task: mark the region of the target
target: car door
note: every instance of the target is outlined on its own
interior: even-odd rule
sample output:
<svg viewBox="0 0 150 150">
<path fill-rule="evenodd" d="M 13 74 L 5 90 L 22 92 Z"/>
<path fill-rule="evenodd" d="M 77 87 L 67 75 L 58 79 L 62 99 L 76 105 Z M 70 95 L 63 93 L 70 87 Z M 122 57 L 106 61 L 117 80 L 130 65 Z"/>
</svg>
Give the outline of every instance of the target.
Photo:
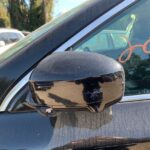
<svg viewBox="0 0 150 150">
<path fill-rule="evenodd" d="M 115 131 L 114 127 L 116 126 L 116 134 L 114 136 L 115 138 L 118 134 L 119 137 L 128 137 L 139 138 L 138 136 L 139 135 L 144 133 L 144 129 L 148 134 L 148 135 L 145 134 L 144 138 L 140 138 L 141 139 L 149 139 L 149 130 L 150 131 L 148 123 L 150 118 L 146 115 L 148 117 L 143 120 L 144 116 L 143 117 L 144 113 L 148 113 L 150 106 L 149 96 L 150 92 L 149 75 L 149 62 L 150 38 L 149 40 L 150 34 L 150 30 L 149 28 L 150 24 L 149 17 L 149 13 L 150 1 L 146 0 L 142 1 L 137 1 L 136 4 L 129 7 L 103 25 L 100 26 L 83 38 L 77 43 L 72 46 L 71 49 L 73 51 L 87 52 L 104 54 L 105 55 L 111 57 L 115 59 L 122 64 L 125 70 L 126 76 L 126 88 L 125 95 L 121 103 L 114 106 L 112 111 L 114 122 L 116 118 L 118 121 L 118 125 L 113 124 L 111 127 L 112 130 Z M 122 108 L 122 113 L 120 112 L 123 119 L 127 115 L 128 119 L 124 122 L 119 119 L 115 113 L 115 112 Z M 107 39 L 101 38 L 106 31 L 113 39 Z M 119 136 L 122 131 L 123 130 L 126 132 L 130 131 L 130 135 Z M 135 147 L 131 147 L 127 149 L 143 149 L 141 148 Z M 148 145 L 142 148 L 145 149 L 149 149 Z M 112 40 L 113 46 L 110 44 L 109 40 Z M 125 126 L 125 130 L 118 126 Z M 139 127 L 134 131 L 134 130 L 138 125 Z M 117 110 L 113 109 L 118 106 Z M 147 104 L 147 108 L 143 105 Z M 128 126 L 125 122 L 129 122 Z M 106 132 L 109 133 L 108 129 Z M 134 133 L 139 133 L 137 135 Z M 121 130 L 117 130 L 120 128 Z M 140 120 L 137 122 L 135 121 Z M 124 107 L 127 106 L 127 108 Z"/>
<path fill-rule="evenodd" d="M 150 127 L 149 129 L 150 120 L 149 113 L 150 115 L 149 101 L 139 101 L 119 103 L 104 111 L 100 113 L 93 113 L 86 111 L 67 111 L 59 113 L 56 117 L 47 117 L 40 114 L 36 112 L 32 109 L 23 104 L 25 102 L 32 103 L 32 99 L 30 91 L 27 84 L 12 100 L 10 104 L 8 105 L 7 112 L 1 112 L 0 117 L 0 134 L 1 132 L 0 141 L 0 147 L 3 149 L 30 149 L 43 149 L 47 150 L 52 149 L 56 150 L 67 149 L 73 149 L 77 150 L 84 149 L 99 149 L 106 150 L 104 149 L 127 150 L 125 149 L 134 150 L 140 150 L 138 149 L 146 150 L 150 148 Z"/>
<path fill-rule="evenodd" d="M 28 85 L 23 86 L 11 99 L 4 110 L 12 113 L 3 112 L 0 116 L 1 121 L 0 126 L 1 139 L 0 140 L 0 148 L 5 149 L 93 149 L 150 149 L 150 130 L 149 126 L 150 120 L 150 103 L 148 99 L 149 94 L 148 63 L 145 62 L 149 60 L 147 50 L 145 54 L 144 48 L 150 47 L 147 43 L 149 30 L 147 29 L 149 21 L 147 20 L 148 16 L 144 13 L 149 11 L 149 0 L 143 0 L 145 1 L 140 1 L 126 9 L 111 19 L 106 23 L 95 28 L 83 38 L 79 38 L 78 42 L 71 45 L 70 48 L 75 51 L 87 51 L 87 47 L 90 47 L 88 51 L 100 53 L 107 55 L 116 59 L 121 58 L 119 57 L 128 47 L 131 47 L 128 42 L 132 42 L 133 45 L 138 45 L 139 51 L 134 50 L 131 57 L 127 57 L 127 61 L 123 63 L 126 73 L 126 82 L 127 80 L 125 97 L 122 103 L 117 104 L 101 113 L 93 114 L 89 112 L 62 112 L 57 117 L 51 118 L 42 116 L 24 105 L 23 102 L 28 102 L 32 101 L 28 87 Z M 120 31 L 120 23 L 117 21 L 125 20 L 131 24 L 132 18 L 132 14 L 136 15 L 137 19 L 132 28 L 126 40 L 126 25 L 122 35 L 118 30 L 118 25 Z M 104 47 L 103 44 L 103 39 L 99 38 L 93 38 L 101 41 L 89 41 L 95 36 L 101 35 L 101 31 L 109 33 L 113 37 L 117 34 L 115 43 L 116 47 L 112 49 L 112 45 L 105 45 L 111 41 L 104 41 Z M 146 18 L 146 21 L 139 21 L 140 15 L 142 15 L 142 19 Z M 141 33 L 138 33 L 142 26 L 143 22 L 145 23 Z M 140 66 L 145 72 L 139 71 Z M 141 86 L 140 82 L 145 82 Z M 124 61 L 124 54 L 122 57 Z M 138 77 L 134 78 L 136 74 Z M 109 40 L 113 40 L 110 37 Z M 101 46 L 98 46 L 100 42 Z M 96 49 L 92 48 L 96 46 Z M 140 101 L 134 101 L 136 100 L 142 100 Z M 127 51 L 129 54 L 130 50 Z"/>
<path fill-rule="evenodd" d="M 47 146 L 52 135 L 52 128 L 53 128 L 49 119 L 38 114 L 39 113 L 33 112 L 32 113 L 28 111 L 29 112 L 15 113 L 11 113 L 7 112 L 3 113 L 0 113 L 0 123 L 1 121 L 0 128 L 0 149 L 3 150 L 7 149 L 8 150 L 24 150 L 28 149 L 35 150 L 46 149 Z"/>
</svg>

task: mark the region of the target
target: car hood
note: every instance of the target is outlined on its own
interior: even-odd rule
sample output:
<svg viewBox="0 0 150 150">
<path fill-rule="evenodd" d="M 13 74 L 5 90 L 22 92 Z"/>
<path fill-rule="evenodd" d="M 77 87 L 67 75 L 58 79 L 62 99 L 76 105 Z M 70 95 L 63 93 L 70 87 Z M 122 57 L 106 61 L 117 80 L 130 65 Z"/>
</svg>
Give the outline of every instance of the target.
<svg viewBox="0 0 150 150">
<path fill-rule="evenodd" d="M 5 46 L 1 47 L 0 48 L 0 55 L 6 51 L 11 47 L 17 43 L 15 42 L 16 43 L 9 44 Z"/>
</svg>

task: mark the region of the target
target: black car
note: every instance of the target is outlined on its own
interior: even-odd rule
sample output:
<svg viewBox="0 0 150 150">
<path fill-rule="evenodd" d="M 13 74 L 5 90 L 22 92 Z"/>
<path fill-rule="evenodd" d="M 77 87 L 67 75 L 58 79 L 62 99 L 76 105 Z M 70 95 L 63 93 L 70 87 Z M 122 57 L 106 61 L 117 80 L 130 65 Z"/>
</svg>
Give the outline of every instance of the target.
<svg viewBox="0 0 150 150">
<path fill-rule="evenodd" d="M 59 150 L 63 149 L 68 150 L 97 150 L 150 150 L 150 51 L 150 0 L 88 0 L 78 7 L 47 24 L 30 34 L 7 51 L 0 55 L 0 149 L 3 150 Z"/>
</svg>

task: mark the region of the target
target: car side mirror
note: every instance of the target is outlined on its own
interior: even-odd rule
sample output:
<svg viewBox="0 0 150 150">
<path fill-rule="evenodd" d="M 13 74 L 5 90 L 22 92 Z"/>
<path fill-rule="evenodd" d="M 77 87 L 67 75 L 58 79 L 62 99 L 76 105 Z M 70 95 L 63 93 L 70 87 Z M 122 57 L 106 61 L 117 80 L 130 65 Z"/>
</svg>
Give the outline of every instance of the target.
<svg viewBox="0 0 150 150">
<path fill-rule="evenodd" d="M 2 47 L 6 45 L 4 41 L 0 41 L 0 47 Z"/>
<path fill-rule="evenodd" d="M 46 112 L 50 112 L 48 110 L 60 111 L 67 110 L 89 110 L 93 112 L 101 112 L 106 108 L 120 101 L 124 94 L 125 80 L 123 67 L 116 61 L 111 58 L 98 54 L 94 53 L 84 52 L 62 52 L 60 53 L 55 53 L 49 56 L 39 63 L 30 76 L 29 85 L 32 95 L 33 100 L 37 106 L 44 106 L 47 108 Z"/>
</svg>

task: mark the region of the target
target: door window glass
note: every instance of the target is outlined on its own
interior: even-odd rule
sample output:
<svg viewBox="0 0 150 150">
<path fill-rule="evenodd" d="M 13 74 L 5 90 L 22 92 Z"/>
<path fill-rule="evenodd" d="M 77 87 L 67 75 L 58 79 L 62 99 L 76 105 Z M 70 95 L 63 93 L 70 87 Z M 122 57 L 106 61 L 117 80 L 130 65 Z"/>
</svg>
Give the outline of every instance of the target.
<svg viewBox="0 0 150 150">
<path fill-rule="evenodd" d="M 31 92 L 30 92 L 28 84 L 24 86 L 11 101 L 6 109 L 6 111 L 13 112 L 20 112 L 33 111 L 34 109 L 24 104 L 26 103 L 30 103 L 28 104 L 33 103 L 34 103 L 33 98 L 32 100 Z"/>
<path fill-rule="evenodd" d="M 108 43 L 109 41 L 108 37 L 107 32 L 103 32 L 105 33 L 102 33 L 92 37 L 92 38 L 88 40 L 89 41 L 84 43 L 80 46 L 82 47 L 79 47 L 78 51 L 84 51 L 82 50 L 86 51 L 90 51 L 92 49 L 93 52 L 95 52 L 99 49 L 97 48 L 100 47 L 106 50 L 109 50 L 110 49 L 110 45 L 108 45 L 112 43 Z M 112 46 L 111 48 L 113 48 Z"/>
<path fill-rule="evenodd" d="M 110 20 L 109 22 L 93 32 L 88 35 L 88 36 L 72 47 L 72 50 L 85 52 L 86 51 L 90 52 L 94 52 L 106 55 L 111 57 L 115 59 L 121 63 L 124 67 L 126 75 L 126 90 L 125 95 L 129 95 L 148 94 L 150 93 L 150 14 L 150 0 L 143 0 L 136 3 L 136 4 L 127 9 L 119 15 Z"/>
</svg>

